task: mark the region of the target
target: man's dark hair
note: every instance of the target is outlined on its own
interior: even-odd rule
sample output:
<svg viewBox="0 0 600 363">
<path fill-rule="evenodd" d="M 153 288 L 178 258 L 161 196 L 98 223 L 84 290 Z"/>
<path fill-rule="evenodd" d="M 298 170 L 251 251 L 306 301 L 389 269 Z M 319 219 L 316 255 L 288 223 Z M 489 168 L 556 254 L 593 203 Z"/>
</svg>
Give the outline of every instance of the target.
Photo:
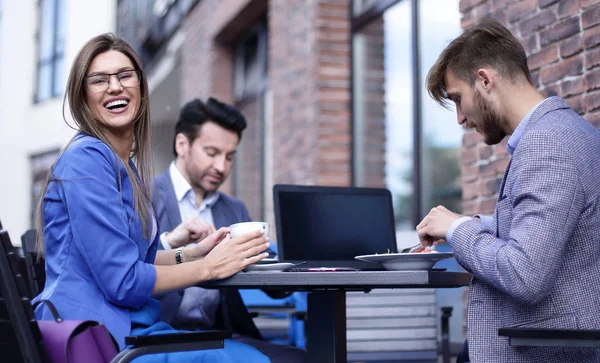
<svg viewBox="0 0 600 363">
<path fill-rule="evenodd" d="M 212 97 L 205 103 L 198 99 L 195 99 L 185 104 L 181 109 L 179 119 L 175 127 L 175 136 L 181 133 L 185 135 L 191 144 L 199 136 L 199 132 L 202 126 L 207 122 L 213 122 L 226 129 L 235 132 L 241 141 L 242 135 L 242 131 L 246 128 L 247 123 L 245 118 L 238 109 L 233 106 L 224 103 Z M 177 155 L 174 140 L 173 150 L 176 157 Z"/>
<path fill-rule="evenodd" d="M 431 97 L 440 104 L 444 106 L 447 101 L 445 77 L 448 70 L 452 70 L 457 78 L 474 87 L 478 69 L 484 67 L 490 67 L 494 69 L 503 77 L 514 83 L 521 80 L 525 80 L 533 84 L 531 75 L 528 67 L 526 54 L 521 44 L 506 27 L 491 17 L 486 17 L 475 26 L 467 30 L 449 44 L 443 51 L 427 75 L 427 89 Z"/>
</svg>

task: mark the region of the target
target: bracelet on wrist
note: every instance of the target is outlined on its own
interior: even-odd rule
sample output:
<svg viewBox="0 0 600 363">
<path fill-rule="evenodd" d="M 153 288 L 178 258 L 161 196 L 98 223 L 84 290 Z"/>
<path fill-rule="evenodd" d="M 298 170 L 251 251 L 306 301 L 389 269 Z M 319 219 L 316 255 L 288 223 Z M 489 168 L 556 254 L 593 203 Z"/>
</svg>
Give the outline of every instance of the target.
<svg viewBox="0 0 600 363">
<path fill-rule="evenodd" d="M 181 264 L 183 262 L 182 259 L 182 251 L 184 247 L 178 247 L 175 251 L 175 258 L 176 264 Z"/>
</svg>

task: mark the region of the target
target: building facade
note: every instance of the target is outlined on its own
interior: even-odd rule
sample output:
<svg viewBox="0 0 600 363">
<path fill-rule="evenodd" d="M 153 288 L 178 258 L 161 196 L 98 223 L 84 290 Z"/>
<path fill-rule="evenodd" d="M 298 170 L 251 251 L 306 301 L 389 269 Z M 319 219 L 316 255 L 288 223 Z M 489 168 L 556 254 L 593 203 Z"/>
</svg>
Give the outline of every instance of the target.
<svg viewBox="0 0 600 363">
<path fill-rule="evenodd" d="M 59 151 L 68 141 L 73 134 L 73 130 L 66 125 L 63 119 L 63 94 L 70 65 L 80 47 L 90 38 L 97 34 L 116 30 L 115 23 L 116 2 L 111 0 L 88 2 L 69 0 L 1 1 L 0 17 L 0 164 L 3 170 L 0 179 L 0 219 L 4 227 L 10 232 L 15 243 L 20 243 L 20 235 L 33 226 L 32 222 L 38 198 L 49 167 L 55 159 Z"/>
<path fill-rule="evenodd" d="M 459 0 L 354 0 L 196 0 L 158 1 L 120 0 L 118 4 L 118 33 L 129 41 L 143 58 L 150 85 L 156 172 L 164 170 L 174 158 L 172 150 L 173 131 L 181 105 L 194 98 L 205 100 L 211 96 L 236 105 L 249 121 L 237 153 L 233 172 L 223 189 L 244 201 L 253 220 L 265 220 L 274 225 L 272 188 L 275 183 L 314 185 L 388 187 L 394 196 L 399 246 L 407 246 L 418 241 L 414 228 L 425 211 L 439 203 L 460 209 L 461 197 L 460 172 L 460 150 L 463 131 L 455 124 L 453 113 L 438 106 L 427 97 L 422 85 L 426 73 L 447 41 L 460 34 Z M 363 349 L 418 351 L 437 350 L 437 300 L 455 306 L 451 336 L 456 346 L 462 345 L 462 300 L 460 290 L 449 294 L 428 290 L 405 296 L 402 303 L 394 305 L 398 312 L 415 318 L 399 329 L 382 329 L 373 333 L 371 343 L 362 340 L 368 329 L 349 332 L 348 351 Z M 432 6 L 440 8 L 440 13 L 428 11 Z M 359 309 L 349 307 L 349 316 Z"/>
</svg>

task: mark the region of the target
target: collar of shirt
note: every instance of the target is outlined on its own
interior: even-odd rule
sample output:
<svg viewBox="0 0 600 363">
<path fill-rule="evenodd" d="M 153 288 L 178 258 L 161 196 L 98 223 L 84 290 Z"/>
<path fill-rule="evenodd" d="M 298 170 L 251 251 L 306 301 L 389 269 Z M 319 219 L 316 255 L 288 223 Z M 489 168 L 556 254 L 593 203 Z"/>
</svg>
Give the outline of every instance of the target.
<svg viewBox="0 0 600 363">
<path fill-rule="evenodd" d="M 545 101 L 544 99 L 533 107 L 525 116 L 519 124 L 509 139 L 506 148 L 508 152 L 512 155 L 517 146 L 519 142 L 523 132 L 527 125 L 531 116 L 535 110 L 539 107 L 539 105 Z"/>
<path fill-rule="evenodd" d="M 195 206 L 195 194 L 191 186 L 176 167 L 174 162 L 172 162 L 169 168 L 170 177 L 173 183 L 174 189 L 178 203 L 181 203 L 184 199 L 188 199 L 191 203 L 191 204 Z M 206 195 L 202 203 L 198 209 L 198 212 L 210 207 L 215 204 L 218 199 L 220 194 L 217 192 L 213 192 Z"/>
</svg>

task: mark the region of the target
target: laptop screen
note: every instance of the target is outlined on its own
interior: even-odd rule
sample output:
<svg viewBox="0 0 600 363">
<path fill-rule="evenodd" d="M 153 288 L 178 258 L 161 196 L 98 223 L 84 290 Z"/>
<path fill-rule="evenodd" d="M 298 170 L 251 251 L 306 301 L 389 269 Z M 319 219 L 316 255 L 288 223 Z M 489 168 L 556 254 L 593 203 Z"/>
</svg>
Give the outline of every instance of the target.
<svg viewBox="0 0 600 363">
<path fill-rule="evenodd" d="M 278 248 L 280 261 L 307 262 L 307 266 L 369 266 L 370 264 L 355 260 L 354 256 L 380 253 L 397 252 L 391 194 L 387 189 L 281 185 L 274 185 L 274 199 Z"/>
</svg>

